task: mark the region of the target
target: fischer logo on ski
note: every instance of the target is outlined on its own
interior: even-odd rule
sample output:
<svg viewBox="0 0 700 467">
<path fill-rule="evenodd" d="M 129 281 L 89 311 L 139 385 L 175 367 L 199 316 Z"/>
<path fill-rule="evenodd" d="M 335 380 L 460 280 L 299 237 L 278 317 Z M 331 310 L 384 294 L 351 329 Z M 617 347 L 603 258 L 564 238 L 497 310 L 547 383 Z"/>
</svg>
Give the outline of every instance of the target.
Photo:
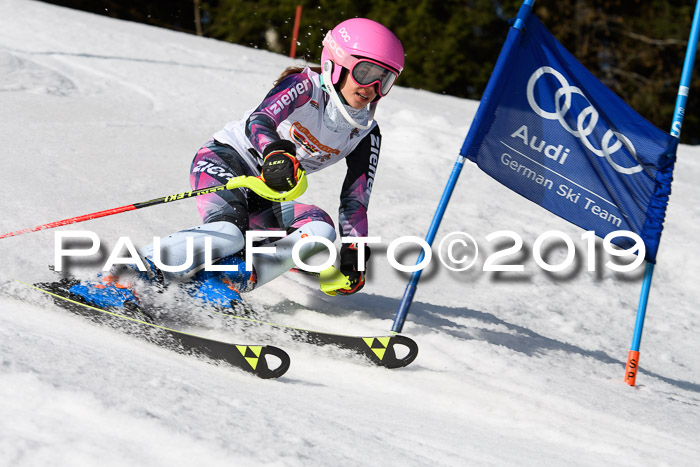
<svg viewBox="0 0 700 467">
<path fill-rule="evenodd" d="M 260 355 L 262 350 L 262 346 L 250 346 L 236 345 L 236 347 L 240 352 L 241 354 L 252 368 L 254 370 L 256 369 Z"/>
<path fill-rule="evenodd" d="M 386 352 L 387 347 L 390 341 L 391 337 L 379 337 L 377 338 L 363 338 L 363 340 L 381 361 L 382 360 Z"/>
</svg>

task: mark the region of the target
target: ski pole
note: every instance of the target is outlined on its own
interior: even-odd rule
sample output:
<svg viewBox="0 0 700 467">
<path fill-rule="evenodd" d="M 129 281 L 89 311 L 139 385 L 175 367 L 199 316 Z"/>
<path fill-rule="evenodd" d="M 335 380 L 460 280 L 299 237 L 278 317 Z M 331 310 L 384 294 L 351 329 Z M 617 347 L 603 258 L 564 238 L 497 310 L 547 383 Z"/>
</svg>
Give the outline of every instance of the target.
<svg viewBox="0 0 700 467">
<path fill-rule="evenodd" d="M 226 184 L 170 195 L 163 197 L 79 216 L 53 222 L 0 235 L 0 239 L 76 223 L 152 206 L 190 198 L 223 190 L 231 190 L 239 188 L 248 188 L 261 197 L 276 202 L 289 201 L 297 198 L 303 194 L 307 188 L 308 184 L 305 171 L 299 168 L 298 174 L 298 183 L 294 188 L 286 192 L 278 192 L 270 189 L 261 178 L 250 176 L 240 176 L 230 179 Z"/>
</svg>

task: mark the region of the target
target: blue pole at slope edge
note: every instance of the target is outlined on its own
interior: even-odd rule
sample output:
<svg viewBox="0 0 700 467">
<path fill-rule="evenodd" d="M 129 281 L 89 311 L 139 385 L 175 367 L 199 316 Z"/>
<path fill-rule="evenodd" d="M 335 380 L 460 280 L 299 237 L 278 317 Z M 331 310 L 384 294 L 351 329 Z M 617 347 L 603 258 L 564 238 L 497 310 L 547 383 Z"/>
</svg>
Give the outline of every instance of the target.
<svg viewBox="0 0 700 467">
<path fill-rule="evenodd" d="M 679 138 L 685 111 L 694 63 L 697 50 L 698 40 L 700 37 L 700 0 L 697 0 L 696 6 L 689 39 L 679 88 L 674 113 L 670 134 L 675 137 Z M 632 343 L 630 350 L 635 352 L 639 352 L 647 304 L 650 291 L 654 268 L 654 263 L 647 263 L 643 280 Z"/>
<path fill-rule="evenodd" d="M 434 240 L 457 181 L 464 164 L 464 156 L 460 154 L 454 166 L 449 179 L 446 185 L 425 239 L 430 247 Z M 412 273 L 412 274 L 401 301 L 392 326 L 392 331 L 398 333 L 402 331 L 404 323 L 416 292 L 418 282 L 422 273 L 421 269 Z M 514 23 L 512 27 L 516 29 L 521 30 L 525 22 L 531 13 L 535 0 L 524 0 L 519 10 Z M 419 264 L 423 261 L 425 254 L 422 250 L 415 264 Z M 475 118 L 474 123 L 478 120 Z"/>
<path fill-rule="evenodd" d="M 452 170 L 450 177 L 444 190 L 437 209 L 435 213 L 426 238 L 427 245 L 432 245 L 446 208 L 464 164 L 464 156 L 460 155 L 457 160 Z M 401 301 L 393 324 L 392 331 L 397 333 L 401 332 L 407 315 L 417 288 L 417 284 L 422 274 L 422 268 L 412 273 L 412 274 Z M 416 264 L 422 263 L 426 253 L 422 250 L 417 260 Z"/>
</svg>

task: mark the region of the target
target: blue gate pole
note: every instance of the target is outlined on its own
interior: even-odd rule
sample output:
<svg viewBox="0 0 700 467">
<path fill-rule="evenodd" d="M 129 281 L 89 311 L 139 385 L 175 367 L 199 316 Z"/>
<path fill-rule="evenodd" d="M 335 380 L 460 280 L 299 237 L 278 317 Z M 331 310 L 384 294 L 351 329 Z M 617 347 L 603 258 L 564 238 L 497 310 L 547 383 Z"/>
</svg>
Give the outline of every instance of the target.
<svg viewBox="0 0 700 467">
<path fill-rule="evenodd" d="M 687 47 L 685 59 L 680 82 L 670 134 L 676 138 L 680 138 L 680 134 L 685 111 L 698 43 L 700 36 L 700 0 L 698 0 L 696 6 Z M 625 382 L 631 386 L 635 385 L 639 361 L 639 355 L 642 334 L 654 268 L 654 263 L 647 262 L 644 275 L 631 347 L 628 356 L 625 374 Z M 671 157 L 676 155 L 671 153 Z"/>
<path fill-rule="evenodd" d="M 425 240 L 431 247 L 455 186 L 464 164 L 464 156 L 460 155 L 453 167 L 450 177 L 444 190 L 437 209 L 435 213 Z M 404 293 L 394 320 L 392 331 L 397 333 L 401 332 L 410 307 L 412 303 L 422 271 L 422 268 L 413 272 Z M 420 264 L 423 260 L 426 253 L 422 250 L 417 260 L 416 264 Z"/>
<path fill-rule="evenodd" d="M 431 246 L 434 240 L 457 181 L 464 164 L 465 157 L 460 154 L 454 166 L 451 174 L 443 193 L 425 239 L 428 245 Z M 422 268 L 412 273 L 412 274 L 401 301 L 392 326 L 392 331 L 397 333 L 401 332 L 417 289 L 417 285 L 422 273 Z M 520 8 L 512 28 L 521 30 L 530 13 L 536 0 L 524 0 Z M 426 254 L 422 250 L 415 265 L 421 264 Z M 475 118 L 473 124 L 479 121 Z"/>
</svg>

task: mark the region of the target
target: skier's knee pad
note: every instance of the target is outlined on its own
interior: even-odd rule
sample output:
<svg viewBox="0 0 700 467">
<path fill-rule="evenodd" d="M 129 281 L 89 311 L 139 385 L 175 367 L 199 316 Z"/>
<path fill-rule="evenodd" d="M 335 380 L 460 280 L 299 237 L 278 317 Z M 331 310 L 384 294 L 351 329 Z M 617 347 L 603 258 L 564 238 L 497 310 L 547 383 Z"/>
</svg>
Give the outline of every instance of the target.
<svg viewBox="0 0 700 467">
<path fill-rule="evenodd" d="M 139 253 L 163 273 L 164 279 L 183 278 L 189 277 L 205 266 L 207 250 L 210 254 L 210 258 L 213 262 L 217 259 L 235 254 L 244 248 L 245 244 L 244 235 L 238 227 L 231 223 L 223 221 L 219 221 L 180 231 L 161 239 L 159 246 L 154 243 L 145 246 Z"/>
<path fill-rule="evenodd" d="M 252 261 L 256 276 L 255 286 L 257 287 L 266 283 L 286 272 L 295 266 L 292 251 L 296 243 L 304 238 L 311 237 L 322 237 L 327 239 L 332 243 L 336 237 L 335 229 L 326 222 L 318 221 L 312 221 L 302 226 L 287 236 L 268 245 L 270 247 L 275 247 L 275 251 L 271 253 L 265 253 L 255 254 Z M 299 248 L 299 259 L 304 260 L 328 248 L 323 243 L 316 241 L 309 241 Z"/>
<path fill-rule="evenodd" d="M 336 238 L 336 233 L 333 225 L 322 221 L 312 221 L 298 228 L 292 235 L 298 232 L 301 232 L 296 240 L 297 241 L 307 237 L 322 237 L 327 239 L 332 243 Z M 310 242 L 302 246 L 299 252 L 299 256 L 302 260 L 310 257 L 326 249 L 326 246 L 320 242 Z"/>
</svg>

